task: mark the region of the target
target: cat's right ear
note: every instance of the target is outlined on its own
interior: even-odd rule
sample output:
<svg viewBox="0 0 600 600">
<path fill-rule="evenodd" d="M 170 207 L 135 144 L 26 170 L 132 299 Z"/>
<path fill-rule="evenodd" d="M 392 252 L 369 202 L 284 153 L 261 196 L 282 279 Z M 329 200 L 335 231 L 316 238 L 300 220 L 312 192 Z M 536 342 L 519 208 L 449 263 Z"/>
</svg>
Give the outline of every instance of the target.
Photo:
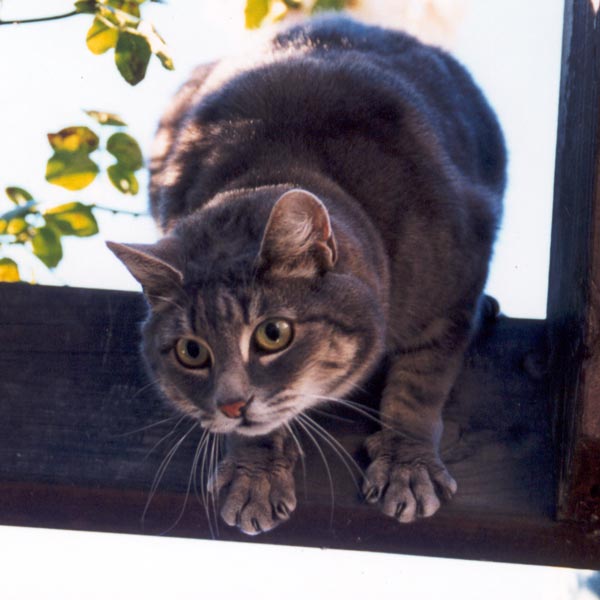
<svg viewBox="0 0 600 600">
<path fill-rule="evenodd" d="M 180 289 L 183 282 L 183 254 L 180 241 L 174 237 L 167 237 L 154 244 L 125 244 L 108 241 L 106 243 L 108 247 L 126 267 L 134 277 L 142 286 L 145 295 L 152 308 L 156 309 L 163 304 L 171 302 L 173 294 Z"/>
</svg>

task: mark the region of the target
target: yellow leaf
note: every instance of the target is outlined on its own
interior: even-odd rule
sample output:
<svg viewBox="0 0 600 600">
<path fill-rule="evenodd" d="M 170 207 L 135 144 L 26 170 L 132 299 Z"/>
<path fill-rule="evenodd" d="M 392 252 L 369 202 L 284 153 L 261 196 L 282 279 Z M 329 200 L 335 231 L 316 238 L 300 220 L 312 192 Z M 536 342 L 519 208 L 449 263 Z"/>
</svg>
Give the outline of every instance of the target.
<svg viewBox="0 0 600 600">
<path fill-rule="evenodd" d="M 90 129 L 84 126 L 73 126 L 64 128 L 57 133 L 51 133 L 47 134 L 48 139 L 53 149 L 57 151 L 72 152 L 84 151 L 88 154 L 97 149 L 99 142 L 98 136 Z"/>
<path fill-rule="evenodd" d="M 92 212 L 92 207 L 78 202 L 71 202 L 46 210 L 43 215 L 47 223 L 51 224 L 63 235 L 74 235 L 80 237 L 86 237 L 94 235 L 98 232 L 98 226 L 95 218 Z"/>
<path fill-rule="evenodd" d="M 6 231 L 9 235 L 13 235 L 15 236 L 21 233 L 27 229 L 27 225 L 26 221 L 22 218 L 16 218 L 9 221 L 7 226 Z"/>
<path fill-rule="evenodd" d="M 0 261 L 0 282 L 16 282 L 20 281 L 20 276 L 17 264 L 12 259 L 6 258 L 2 258 Z"/>
<path fill-rule="evenodd" d="M 49 160 L 47 164 L 46 175 L 47 181 L 73 191 L 82 189 L 89 185 L 95 178 L 99 170 L 97 165 L 92 161 L 86 153 L 81 152 L 56 152 Z"/>
<path fill-rule="evenodd" d="M 49 182 L 62 187 L 71 191 L 81 190 L 91 184 L 95 177 L 94 173 L 87 172 L 85 173 L 79 173 L 59 175 L 47 178 Z"/>
<path fill-rule="evenodd" d="M 86 41 L 87 46 L 90 51 L 95 54 L 101 54 L 116 46 L 119 30 L 107 21 L 95 18 L 92 25 L 87 34 Z"/>
<path fill-rule="evenodd" d="M 267 15 L 268 15 L 271 8 L 271 4 L 272 0 L 246 0 L 245 13 L 245 24 L 246 28 L 251 29 L 258 28 Z"/>
</svg>

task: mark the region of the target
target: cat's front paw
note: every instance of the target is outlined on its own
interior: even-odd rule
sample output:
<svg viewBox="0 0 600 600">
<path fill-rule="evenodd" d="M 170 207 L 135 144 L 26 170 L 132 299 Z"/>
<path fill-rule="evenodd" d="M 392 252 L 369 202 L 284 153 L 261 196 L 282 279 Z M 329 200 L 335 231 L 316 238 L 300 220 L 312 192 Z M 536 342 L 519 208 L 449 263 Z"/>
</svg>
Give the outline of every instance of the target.
<svg viewBox="0 0 600 600">
<path fill-rule="evenodd" d="M 429 517 L 436 513 L 442 503 L 440 499 L 449 500 L 456 493 L 457 485 L 439 458 L 434 446 L 415 444 L 388 432 L 381 431 L 367 438 L 366 447 L 372 461 L 366 472 L 366 476 L 362 490 L 366 501 L 373 504 L 379 503 L 383 513 L 403 523 L 410 523 L 420 518 Z"/>
<path fill-rule="evenodd" d="M 277 468 L 242 462 L 226 457 L 219 465 L 216 476 L 209 484 L 209 493 L 219 494 L 221 499 L 221 516 L 228 525 L 237 527 L 246 534 L 253 535 L 268 531 L 287 520 L 296 507 L 295 484 L 292 469 L 282 466 Z"/>
</svg>

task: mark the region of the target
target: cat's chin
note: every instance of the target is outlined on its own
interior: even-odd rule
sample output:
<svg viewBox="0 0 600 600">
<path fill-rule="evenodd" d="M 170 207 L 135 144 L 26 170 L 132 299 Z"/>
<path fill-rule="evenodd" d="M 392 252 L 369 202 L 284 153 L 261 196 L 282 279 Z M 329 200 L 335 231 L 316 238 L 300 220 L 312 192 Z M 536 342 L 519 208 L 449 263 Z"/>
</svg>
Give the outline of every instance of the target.
<svg viewBox="0 0 600 600">
<path fill-rule="evenodd" d="M 254 437 L 266 435 L 270 433 L 279 427 L 279 424 L 267 423 L 245 423 L 243 422 L 227 424 L 205 423 L 201 422 L 202 427 L 211 433 L 222 434 L 227 434 L 234 433 L 243 436 L 250 437 Z"/>
<path fill-rule="evenodd" d="M 250 425 L 240 425 L 234 430 L 236 434 L 248 437 L 255 437 L 269 434 L 277 428 L 272 425 L 274 424 L 254 424 Z"/>
</svg>

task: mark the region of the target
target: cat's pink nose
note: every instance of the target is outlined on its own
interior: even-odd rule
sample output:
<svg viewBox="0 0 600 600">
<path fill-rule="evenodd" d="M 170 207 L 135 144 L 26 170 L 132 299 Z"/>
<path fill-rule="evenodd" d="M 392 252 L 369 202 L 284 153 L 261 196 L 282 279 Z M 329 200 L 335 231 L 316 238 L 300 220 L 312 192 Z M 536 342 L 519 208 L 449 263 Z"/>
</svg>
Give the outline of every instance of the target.
<svg viewBox="0 0 600 600">
<path fill-rule="evenodd" d="M 226 416 L 229 418 L 237 418 L 241 416 L 243 408 L 246 406 L 247 402 L 244 400 L 236 400 L 219 406 L 219 410 Z"/>
</svg>

